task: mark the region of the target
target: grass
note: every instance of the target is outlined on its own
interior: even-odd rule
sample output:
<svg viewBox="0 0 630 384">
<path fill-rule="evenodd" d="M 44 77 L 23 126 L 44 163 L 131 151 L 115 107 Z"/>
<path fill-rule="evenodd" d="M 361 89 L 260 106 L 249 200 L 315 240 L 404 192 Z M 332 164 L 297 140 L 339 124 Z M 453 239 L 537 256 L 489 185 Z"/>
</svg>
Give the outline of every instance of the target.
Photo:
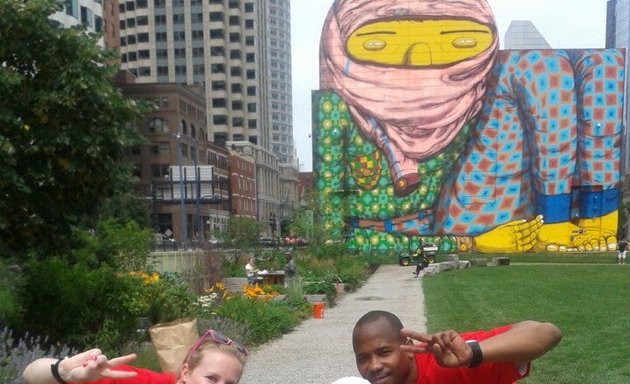
<svg viewBox="0 0 630 384">
<path fill-rule="evenodd" d="M 428 331 L 433 332 L 446 329 L 465 330 L 490 328 L 494 326 L 529 319 L 552 322 L 563 330 L 563 340 L 555 349 L 533 363 L 531 377 L 522 382 L 530 384 L 555 383 L 621 384 L 630 382 L 630 355 L 627 351 L 630 339 L 630 295 L 630 266 L 608 265 L 586 265 L 567 264 L 563 265 L 513 265 L 509 267 L 475 268 L 443 273 L 423 279 Z"/>
</svg>

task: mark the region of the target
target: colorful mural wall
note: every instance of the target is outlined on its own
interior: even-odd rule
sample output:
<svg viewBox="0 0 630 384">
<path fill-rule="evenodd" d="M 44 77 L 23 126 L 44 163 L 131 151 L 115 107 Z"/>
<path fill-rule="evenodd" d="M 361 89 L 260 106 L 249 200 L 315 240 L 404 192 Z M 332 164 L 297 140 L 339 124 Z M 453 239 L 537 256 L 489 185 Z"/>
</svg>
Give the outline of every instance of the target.
<svg viewBox="0 0 630 384">
<path fill-rule="evenodd" d="M 318 198 L 319 220 L 329 241 L 344 241 L 350 249 L 365 251 L 412 251 L 425 243 L 437 244 L 443 252 L 475 250 L 481 252 L 568 251 L 581 250 L 615 250 L 618 215 L 624 74 L 624 51 L 602 49 L 501 51 L 493 14 L 485 0 L 339 0 L 334 2 L 322 30 L 320 56 L 320 90 L 313 92 L 313 122 L 315 186 Z"/>
</svg>

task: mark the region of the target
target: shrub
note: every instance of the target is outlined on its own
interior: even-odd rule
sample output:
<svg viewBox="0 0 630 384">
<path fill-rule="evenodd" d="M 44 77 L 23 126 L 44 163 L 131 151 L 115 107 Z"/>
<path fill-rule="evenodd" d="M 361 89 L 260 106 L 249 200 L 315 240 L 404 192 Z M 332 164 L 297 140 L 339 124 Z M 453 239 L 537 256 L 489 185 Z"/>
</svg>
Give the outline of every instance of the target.
<svg viewBox="0 0 630 384">
<path fill-rule="evenodd" d="M 299 322 L 300 318 L 296 313 L 292 312 L 288 306 L 276 301 L 264 301 L 248 299 L 244 297 L 237 296 L 225 301 L 217 310 L 217 316 L 233 320 L 246 326 L 252 333 L 251 342 L 254 344 L 259 344 L 280 336 L 289 331 Z"/>
<path fill-rule="evenodd" d="M 157 284 L 152 288 L 151 297 L 151 304 L 148 310 L 148 317 L 153 324 L 173 321 L 177 319 L 187 317 L 195 313 L 195 304 L 197 301 L 197 296 L 192 291 L 189 285 L 183 281 L 179 275 L 175 273 L 164 273 Z"/>
<path fill-rule="evenodd" d="M 135 308 L 137 297 L 137 284 L 131 277 L 118 275 L 108 268 L 91 269 L 82 265 L 70 265 L 59 258 L 50 258 L 40 262 L 30 262 L 24 265 L 24 280 L 19 290 L 20 303 L 24 312 L 21 321 L 14 324 L 13 328 L 21 333 L 30 332 L 35 335 L 46 335 L 52 343 L 66 343 L 80 349 L 94 346 L 97 339 L 100 343 L 99 347 L 107 351 L 117 351 L 134 332 L 137 314 Z M 116 336 L 110 339 L 106 335 Z"/>
<path fill-rule="evenodd" d="M 16 266 L 10 266 L 5 265 L 4 261 L 0 259 L 0 324 L 5 324 L 14 319 L 15 319 L 18 314 L 18 305 L 15 293 L 17 282 L 19 278 L 19 273 L 15 273 L 20 269 Z"/>
<path fill-rule="evenodd" d="M 0 383 L 7 384 L 21 384 L 23 383 L 21 374 L 28 364 L 37 359 L 46 356 L 63 357 L 77 353 L 64 345 L 59 348 L 53 346 L 48 349 L 41 344 L 46 342 L 38 337 L 31 337 L 27 334 L 24 338 L 14 339 L 12 331 L 5 327 L 0 332 Z"/>
</svg>

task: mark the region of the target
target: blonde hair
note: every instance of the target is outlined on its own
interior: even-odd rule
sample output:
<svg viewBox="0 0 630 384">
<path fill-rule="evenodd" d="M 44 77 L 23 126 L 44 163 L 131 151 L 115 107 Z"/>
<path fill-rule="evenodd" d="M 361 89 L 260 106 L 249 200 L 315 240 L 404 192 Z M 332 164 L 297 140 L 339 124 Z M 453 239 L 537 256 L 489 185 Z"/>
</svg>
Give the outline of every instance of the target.
<svg viewBox="0 0 630 384">
<path fill-rule="evenodd" d="M 232 355 L 238 359 L 241 364 L 241 369 L 245 367 L 246 357 L 239 350 L 237 345 L 233 344 L 229 345 L 225 344 L 217 344 L 210 340 L 204 340 L 194 352 L 188 357 L 187 361 L 189 369 L 192 370 L 199 366 L 200 363 L 203 358 L 203 353 L 207 351 L 217 351 Z"/>
</svg>

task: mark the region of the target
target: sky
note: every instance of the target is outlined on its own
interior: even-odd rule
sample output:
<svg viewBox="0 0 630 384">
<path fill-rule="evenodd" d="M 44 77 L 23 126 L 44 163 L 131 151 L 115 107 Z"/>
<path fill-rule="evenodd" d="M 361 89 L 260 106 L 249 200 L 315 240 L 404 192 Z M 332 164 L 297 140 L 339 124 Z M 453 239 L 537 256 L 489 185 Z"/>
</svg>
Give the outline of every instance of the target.
<svg viewBox="0 0 630 384">
<path fill-rule="evenodd" d="M 500 40 L 504 39 L 505 32 L 512 20 L 530 20 L 553 48 L 603 48 L 605 44 L 606 14 L 606 0 L 488 0 L 493 11 L 499 32 Z M 293 125 L 293 133 L 299 159 L 301 171 L 312 171 L 311 113 L 311 91 L 318 89 L 319 40 L 324 20 L 333 0 L 291 0 L 292 47 Z"/>
</svg>

